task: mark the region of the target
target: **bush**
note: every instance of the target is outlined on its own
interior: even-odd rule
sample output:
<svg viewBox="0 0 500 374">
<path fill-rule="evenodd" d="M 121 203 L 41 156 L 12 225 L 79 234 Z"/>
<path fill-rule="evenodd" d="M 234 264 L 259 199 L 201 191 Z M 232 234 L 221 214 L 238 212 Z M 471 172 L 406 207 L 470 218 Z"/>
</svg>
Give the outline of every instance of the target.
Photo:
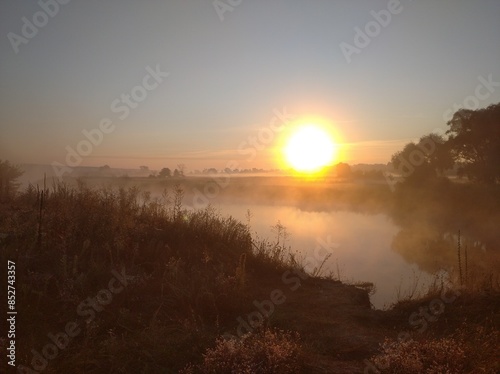
<svg viewBox="0 0 500 374">
<path fill-rule="evenodd" d="M 194 366 L 190 365 L 183 370 L 183 374 L 205 373 L 215 373 L 222 374 L 226 373 L 271 374 L 283 374 L 300 372 L 299 352 L 301 348 L 298 334 L 276 330 L 266 329 L 253 334 L 249 334 L 240 339 L 227 339 L 221 338 L 217 339 L 215 347 L 207 350 L 203 357 L 203 362 L 199 365 Z"/>
<path fill-rule="evenodd" d="M 382 354 L 376 357 L 373 361 L 376 367 L 381 369 L 381 373 L 402 373 L 413 374 L 463 373 L 466 362 L 464 354 L 464 348 L 454 340 L 449 338 L 445 338 L 437 340 L 429 340 L 421 342 L 412 340 L 398 343 L 387 339 L 382 345 Z"/>
<path fill-rule="evenodd" d="M 381 373 L 432 374 L 499 373 L 500 365 L 495 358 L 500 356 L 500 332 L 494 328 L 487 328 L 483 326 L 469 326 L 465 325 L 452 335 L 441 338 L 432 338 L 400 342 L 388 339 L 381 345 L 382 353 L 371 360 Z"/>
</svg>

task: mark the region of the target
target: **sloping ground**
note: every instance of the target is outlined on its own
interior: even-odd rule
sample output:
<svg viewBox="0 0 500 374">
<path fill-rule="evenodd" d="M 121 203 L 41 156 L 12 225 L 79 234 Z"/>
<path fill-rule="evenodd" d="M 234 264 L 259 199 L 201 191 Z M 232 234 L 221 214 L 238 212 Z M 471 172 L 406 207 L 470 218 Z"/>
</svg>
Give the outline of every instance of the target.
<svg viewBox="0 0 500 374">
<path fill-rule="evenodd" d="M 369 299 L 366 291 L 352 286 L 347 286 L 337 282 L 324 280 L 312 279 L 303 283 L 301 287 L 291 294 L 285 305 L 277 313 L 282 315 L 290 321 L 290 325 L 301 334 L 307 348 L 310 352 L 306 360 L 307 365 L 313 373 L 349 373 L 362 372 L 362 360 L 369 357 L 375 351 L 386 336 L 393 335 L 388 327 L 384 312 L 371 309 Z"/>
<path fill-rule="evenodd" d="M 408 319 L 411 314 L 430 304 L 434 300 L 432 296 L 402 304 L 389 311 L 384 311 L 371 309 L 367 292 L 354 286 L 346 285 L 336 281 L 312 278 L 302 281 L 300 288 L 286 293 L 286 302 L 278 306 L 273 317 L 275 325 L 281 328 L 298 331 L 303 339 L 306 351 L 304 361 L 308 373 L 324 373 L 341 374 L 363 373 L 368 365 L 363 362 L 378 352 L 379 344 L 386 338 L 396 338 L 399 332 L 411 330 Z M 500 293 L 496 291 L 473 293 L 464 289 L 453 303 L 447 305 L 442 314 L 432 321 L 424 335 L 428 337 L 444 337 L 461 330 L 465 323 L 472 332 L 475 326 L 488 326 L 497 332 L 500 325 Z M 498 360 L 488 354 L 484 358 L 486 362 Z"/>
<path fill-rule="evenodd" d="M 370 303 L 367 291 L 353 286 L 343 284 L 337 281 L 314 278 L 309 278 L 300 282 L 300 286 L 296 283 L 289 285 L 281 283 L 267 281 L 262 287 L 269 290 L 280 289 L 286 297 L 285 302 L 277 306 L 270 320 L 272 325 L 284 330 L 298 331 L 304 341 L 305 353 L 304 361 L 308 373 L 362 373 L 364 368 L 363 360 L 374 354 L 384 338 L 397 335 L 397 331 L 394 327 L 394 320 L 390 319 L 387 312 L 371 309 Z"/>
</svg>

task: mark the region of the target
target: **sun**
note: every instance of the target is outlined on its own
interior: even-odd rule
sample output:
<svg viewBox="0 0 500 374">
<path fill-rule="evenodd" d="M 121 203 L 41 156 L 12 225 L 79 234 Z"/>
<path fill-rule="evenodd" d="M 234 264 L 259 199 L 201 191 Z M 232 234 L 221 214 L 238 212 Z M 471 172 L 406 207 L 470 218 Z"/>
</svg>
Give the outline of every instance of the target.
<svg viewBox="0 0 500 374">
<path fill-rule="evenodd" d="M 290 137 L 284 148 L 285 159 L 292 168 L 299 172 L 308 173 L 314 173 L 321 170 L 324 167 L 331 164 L 335 159 L 337 150 L 330 134 L 318 126 L 314 125 L 305 125 L 296 129 Z"/>
</svg>

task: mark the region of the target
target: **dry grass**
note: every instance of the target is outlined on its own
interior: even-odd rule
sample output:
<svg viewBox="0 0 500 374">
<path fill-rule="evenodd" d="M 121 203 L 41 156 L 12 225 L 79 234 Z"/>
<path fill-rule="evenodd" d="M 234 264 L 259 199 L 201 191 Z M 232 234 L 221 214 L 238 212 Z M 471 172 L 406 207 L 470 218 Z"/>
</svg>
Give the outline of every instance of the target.
<svg viewBox="0 0 500 374">
<path fill-rule="evenodd" d="M 461 328 L 451 335 L 439 338 L 421 337 L 415 340 L 400 341 L 388 339 L 381 345 L 381 353 L 372 359 L 373 364 L 379 369 L 380 373 L 435 374 L 448 374 L 485 373 L 494 374 L 499 372 L 500 364 L 497 359 L 500 355 L 500 333 L 496 328 L 480 326 L 471 327 L 465 323 Z"/>
<path fill-rule="evenodd" d="M 17 354 L 19 364 L 30 366 L 33 349 L 40 351 L 50 341 L 47 334 L 63 331 L 67 322 L 77 320 L 83 331 L 54 359 L 50 361 L 44 372 L 85 372 L 156 373 L 175 372 L 190 362 L 196 362 L 217 337 L 232 328 L 237 317 L 245 312 L 255 293 L 260 291 L 258 283 L 248 281 L 249 271 L 265 274 L 284 268 L 284 258 L 275 251 L 284 249 L 282 230 L 277 243 L 255 242 L 249 232 L 249 227 L 230 217 L 223 217 L 210 207 L 199 211 L 188 211 L 182 207 L 183 190 L 178 186 L 165 192 L 161 198 L 154 199 L 135 188 L 89 188 L 82 182 L 75 189 L 61 183 L 42 190 L 32 186 L 0 208 L 0 231 L 10 235 L 0 243 L 0 261 L 6 263 L 7 259 L 16 262 L 17 309 L 23 311 L 22 327 L 17 338 L 20 343 Z M 290 348 L 292 354 L 298 349 L 289 334 L 267 331 L 256 337 L 248 337 L 239 352 L 249 355 L 250 349 L 259 349 L 269 357 L 277 373 L 296 362 L 285 352 Z M 113 269 L 126 272 L 130 284 L 88 324 L 77 312 L 79 304 L 107 286 Z M 207 356 L 220 354 L 223 343 L 219 341 L 217 349 L 207 352 Z M 264 251 L 256 251 L 259 244 Z"/>
<path fill-rule="evenodd" d="M 197 373 L 204 374 L 216 373 L 225 374 L 239 373 L 244 374 L 289 374 L 301 372 L 300 358 L 301 346 L 298 334 L 278 330 L 264 329 L 255 333 L 246 335 L 239 339 L 231 339 L 227 340 L 222 338 L 217 339 L 215 347 L 207 350 L 203 356 L 203 362 L 198 365 L 190 365 L 183 370 L 183 374 L 193 374 Z"/>
<path fill-rule="evenodd" d="M 0 232 L 9 233 L 8 238 L 0 243 L 0 260 L 5 263 L 9 260 L 16 262 L 17 308 L 23 311 L 22 328 L 19 333 L 18 361 L 28 367 L 32 357 L 31 349 L 39 350 L 50 341 L 46 334 L 63 331 L 66 322 L 78 320 L 84 331 L 55 359 L 49 362 L 46 372 L 71 367 L 73 371 L 138 373 L 138 368 L 148 367 L 147 372 L 163 372 L 181 367 L 201 354 L 210 341 L 225 330 L 251 301 L 245 291 L 245 258 L 252 255 L 252 239 L 246 226 L 231 218 L 222 217 L 210 208 L 194 212 L 181 208 L 182 190 L 177 187 L 159 199 L 140 198 L 138 189 L 90 189 L 82 183 L 76 190 L 62 184 L 43 191 L 43 206 L 41 202 L 42 191 L 32 187 L 0 209 Z M 78 304 L 107 286 L 113 269 L 126 272 L 130 284 L 96 315 L 91 329 L 77 313 Z"/>
<path fill-rule="evenodd" d="M 350 350 L 350 341 L 343 346 L 339 334 L 352 335 L 350 307 L 359 303 L 336 296 L 343 304 L 324 309 L 323 315 L 332 315 L 327 324 L 318 324 L 314 331 L 310 327 L 323 318 L 315 313 L 331 303 L 332 289 L 320 293 L 315 285 L 304 285 L 292 293 L 280 279 L 286 269 L 304 270 L 298 254 L 290 251 L 286 229 L 279 222 L 274 228 L 276 240 L 272 242 L 251 239 L 249 227 L 231 218 L 222 217 L 211 207 L 195 212 L 184 209 L 181 203 L 184 191 L 178 186 L 164 192 L 161 198 L 154 199 L 135 188 L 90 188 L 81 182 L 76 189 L 60 184 L 42 190 L 32 187 L 7 203 L 0 205 L 0 233 L 8 233 L 8 238 L 0 240 L 0 262 L 5 263 L 9 260 L 16 262 L 16 288 L 17 308 L 22 311 L 18 340 L 18 362 L 29 367 L 32 357 L 31 348 L 40 351 L 49 341 L 47 334 L 62 331 L 67 322 L 76 320 L 82 324 L 82 331 L 56 359 L 50 361 L 45 373 L 74 372 L 164 373 L 175 372 L 193 363 L 187 370 L 198 372 L 240 372 L 285 373 L 300 372 L 297 360 L 302 349 L 296 335 L 272 330 L 263 330 L 236 341 L 220 340 L 221 334 L 234 328 L 236 318 L 248 312 L 253 300 L 269 296 L 268 288 L 283 287 L 287 293 L 287 305 L 273 316 L 273 325 L 285 328 L 301 326 L 305 342 L 320 341 L 325 351 L 334 352 L 340 348 Z M 426 368 L 429 358 L 440 363 L 442 370 L 455 370 L 444 365 L 466 365 L 466 370 L 496 370 L 491 357 L 498 354 L 498 331 L 472 322 L 461 334 L 430 337 L 408 346 L 386 346 L 384 353 L 398 366 L 397 357 L 405 349 L 413 353 L 402 355 L 408 359 L 416 355 Z M 126 269 L 130 284 L 87 325 L 76 312 L 79 303 L 107 286 L 112 270 Z M 471 267 L 464 271 L 464 284 L 478 294 L 493 289 L 479 286 Z M 366 332 L 377 328 L 367 306 Z M 364 358 L 372 344 L 353 356 L 357 360 Z M 467 315 L 473 315 L 475 310 L 488 310 L 488 306 L 479 305 Z M 467 357 L 465 364 L 460 360 L 461 352 Z M 303 318 L 296 322 L 298 309 Z M 375 347 L 380 339 L 372 338 Z M 462 312 L 452 309 L 456 317 Z M 330 332 L 334 325 L 339 333 Z M 443 322 L 451 317 L 442 315 Z M 487 330 L 475 332 L 481 326 Z M 0 341 L 0 348 L 4 349 L 4 341 Z"/>
</svg>

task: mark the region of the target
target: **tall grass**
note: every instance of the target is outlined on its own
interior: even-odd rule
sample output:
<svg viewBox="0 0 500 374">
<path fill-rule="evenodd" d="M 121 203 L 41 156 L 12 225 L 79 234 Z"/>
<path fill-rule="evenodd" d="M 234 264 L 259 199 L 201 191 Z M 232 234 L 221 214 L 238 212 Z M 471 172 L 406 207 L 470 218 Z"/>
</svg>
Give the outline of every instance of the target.
<svg viewBox="0 0 500 374">
<path fill-rule="evenodd" d="M 246 257 L 254 255 L 251 236 L 247 226 L 230 217 L 222 217 L 210 207 L 200 211 L 188 211 L 182 207 L 182 189 L 178 186 L 157 199 L 142 195 L 137 188 L 109 188 L 93 189 L 80 182 L 76 189 L 60 183 L 41 191 L 32 186 L 0 211 L 0 232 L 8 232 L 9 238 L 0 243 L 0 259 L 4 264 L 8 260 L 15 261 L 17 270 L 17 308 L 23 311 L 23 328 L 20 332 L 19 362 L 30 365 L 32 349 L 40 349 L 48 342 L 47 333 L 64 330 L 65 323 L 79 318 L 76 312 L 79 303 L 106 286 L 111 276 L 111 270 L 125 271 L 130 280 L 128 287 L 107 306 L 63 354 L 49 364 L 49 370 L 68 372 L 113 372 L 136 373 L 148 367 L 147 373 L 178 369 L 199 356 L 214 338 L 225 330 L 251 301 L 245 291 Z M 39 222 L 43 214 L 43 226 Z"/>
<path fill-rule="evenodd" d="M 424 310 L 430 311 L 430 306 L 452 290 L 456 298 L 447 305 L 442 303 L 443 309 L 436 315 L 426 316 L 428 323 L 421 333 L 411 330 L 411 339 L 400 341 L 396 339 L 388 339 L 381 345 L 379 353 L 372 358 L 372 362 L 382 374 L 391 373 L 421 373 L 428 374 L 447 373 L 451 374 L 474 373 L 499 373 L 500 363 L 497 359 L 500 355 L 500 335 L 497 318 L 500 296 L 500 286 L 498 274 L 486 274 L 470 270 L 467 245 L 463 249 L 461 232 L 459 230 L 456 245 L 456 268 L 447 273 L 439 273 L 424 295 L 414 298 L 413 293 L 402 299 L 394 306 L 394 310 L 415 317 Z M 419 322 L 417 328 L 424 326 Z"/>
</svg>

